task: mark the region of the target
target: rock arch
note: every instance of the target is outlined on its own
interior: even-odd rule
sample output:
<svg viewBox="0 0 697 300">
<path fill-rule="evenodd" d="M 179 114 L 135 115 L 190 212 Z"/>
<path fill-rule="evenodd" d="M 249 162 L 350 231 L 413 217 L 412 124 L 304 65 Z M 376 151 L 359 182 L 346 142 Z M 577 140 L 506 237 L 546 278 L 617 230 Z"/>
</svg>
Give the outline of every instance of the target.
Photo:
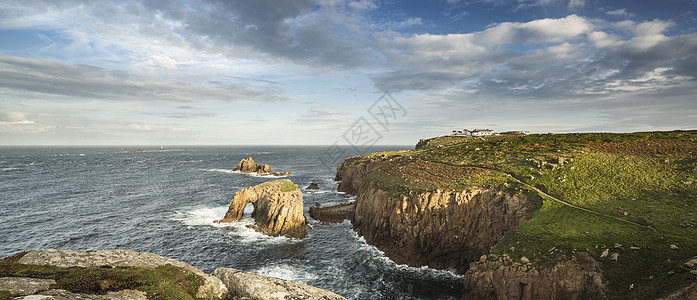
<svg viewBox="0 0 697 300">
<path fill-rule="evenodd" d="M 252 217 L 255 221 L 255 230 L 271 236 L 278 236 L 282 235 L 292 238 L 303 238 L 308 234 L 305 227 L 306 221 L 303 211 L 303 200 L 301 190 L 289 180 L 277 180 L 250 187 L 237 192 L 231 202 L 228 210 L 224 218 L 214 222 L 221 223 L 226 223 L 238 221 L 242 217 L 245 206 L 251 202 L 254 207 Z"/>
</svg>

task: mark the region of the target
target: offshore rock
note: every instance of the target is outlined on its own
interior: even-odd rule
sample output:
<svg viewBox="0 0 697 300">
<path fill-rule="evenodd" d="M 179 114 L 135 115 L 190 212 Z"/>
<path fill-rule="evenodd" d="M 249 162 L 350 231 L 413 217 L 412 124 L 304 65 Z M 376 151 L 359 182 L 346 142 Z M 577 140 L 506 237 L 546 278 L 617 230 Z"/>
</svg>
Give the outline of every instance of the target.
<svg viewBox="0 0 697 300">
<path fill-rule="evenodd" d="M 233 171 L 239 171 L 243 173 L 251 173 L 264 174 L 268 174 L 276 176 L 285 176 L 292 175 L 292 172 L 287 172 L 277 173 L 273 171 L 269 165 L 265 164 L 258 164 L 250 157 L 247 159 L 242 159 Z"/>
<path fill-rule="evenodd" d="M 572 260 L 560 263 L 548 268 L 540 269 L 530 266 L 516 264 L 512 265 L 500 260 L 496 261 L 475 262 L 471 264 L 470 268 L 465 275 L 465 285 L 463 299 L 521 299 L 525 300 L 538 299 L 568 299 L 572 300 L 579 299 L 606 299 L 604 292 L 605 288 L 602 282 L 602 275 L 599 265 L 591 256 L 584 252 L 576 253 Z"/>
<path fill-rule="evenodd" d="M 355 202 L 351 203 L 347 203 L 327 207 L 313 206 L 309 209 L 309 213 L 311 217 L 319 221 L 326 223 L 340 223 L 346 220 L 352 220 L 354 215 L 355 209 Z"/>
<path fill-rule="evenodd" d="M 141 253 L 129 250 L 95 250 L 85 251 L 58 249 L 49 249 L 47 250 L 35 250 L 27 252 L 24 256 L 20 258 L 17 262 L 21 264 L 40 265 L 48 265 L 60 267 L 78 267 L 82 268 L 91 267 L 149 267 L 154 268 L 168 264 L 185 269 L 202 277 L 205 281 L 199 288 L 196 295 L 198 299 L 223 299 L 227 293 L 227 289 L 223 283 L 218 278 L 211 276 L 192 266 L 186 263 L 157 255 L 152 253 Z"/>
<path fill-rule="evenodd" d="M 303 211 L 303 199 L 301 190 L 289 180 L 277 180 L 250 187 L 237 192 L 231 202 L 228 210 L 224 218 L 214 222 L 221 223 L 226 223 L 238 221 L 242 216 L 245 207 L 248 203 L 252 203 L 254 207 L 252 215 L 255 221 L 255 230 L 270 236 L 284 236 L 292 238 L 302 238 L 307 235 L 306 226 L 306 220 Z"/>
<path fill-rule="evenodd" d="M 329 291 L 318 288 L 301 283 L 256 274 L 249 272 L 228 268 L 218 268 L 211 274 L 222 280 L 229 290 L 228 299 L 235 299 L 302 299 L 313 300 L 311 299 L 334 300 L 340 300 L 345 298 Z"/>
<path fill-rule="evenodd" d="M 313 182 L 314 183 L 311 183 L 307 188 L 306 186 L 306 190 L 318 190 L 319 188 L 318 184 L 317 184 Z"/>
</svg>

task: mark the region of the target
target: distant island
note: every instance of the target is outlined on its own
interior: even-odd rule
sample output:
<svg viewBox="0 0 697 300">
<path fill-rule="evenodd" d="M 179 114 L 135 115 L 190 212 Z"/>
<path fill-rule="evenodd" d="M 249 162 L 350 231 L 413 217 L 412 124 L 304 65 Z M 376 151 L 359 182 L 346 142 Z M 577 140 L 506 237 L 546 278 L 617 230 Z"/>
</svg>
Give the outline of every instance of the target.
<svg viewBox="0 0 697 300">
<path fill-rule="evenodd" d="M 464 299 L 657 299 L 695 299 L 697 293 L 697 130 L 686 131 L 625 133 L 513 134 L 453 135 L 420 140 L 415 150 L 374 153 L 350 158 L 339 164 L 335 180 L 340 180 L 338 190 L 356 196 L 355 202 L 336 208 L 312 207 L 311 216 L 331 223 L 351 218 L 354 230 L 396 262 L 416 267 L 425 266 L 448 270 L 464 275 L 465 281 Z"/>
</svg>

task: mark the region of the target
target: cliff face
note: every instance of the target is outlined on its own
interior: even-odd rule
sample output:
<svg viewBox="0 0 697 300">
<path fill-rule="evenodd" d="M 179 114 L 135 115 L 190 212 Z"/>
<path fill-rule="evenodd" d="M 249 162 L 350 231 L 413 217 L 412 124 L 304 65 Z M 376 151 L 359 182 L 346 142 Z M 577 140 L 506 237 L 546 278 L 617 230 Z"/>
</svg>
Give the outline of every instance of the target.
<svg viewBox="0 0 697 300">
<path fill-rule="evenodd" d="M 370 243 L 386 253 L 393 261 L 414 266 L 427 266 L 440 269 L 447 269 L 462 274 L 466 271 L 470 263 L 489 251 L 507 231 L 518 225 L 532 210 L 527 200 L 527 194 L 523 192 L 509 192 L 486 189 L 454 192 L 438 190 L 432 192 L 400 194 L 390 193 L 381 189 L 372 187 L 364 182 L 366 172 L 380 162 L 369 162 L 354 164 L 343 162 L 337 169 L 337 179 L 341 180 L 338 190 L 357 194 L 355 212 L 353 221 L 354 229 Z"/>
<path fill-rule="evenodd" d="M 446 269 L 462 274 L 467 270 L 469 263 L 485 253 L 498 242 L 505 232 L 518 225 L 528 212 L 525 205 L 527 198 L 523 192 L 511 193 L 492 190 L 481 190 L 454 192 L 437 191 L 426 193 L 403 195 L 395 197 L 382 190 L 370 188 L 360 193 L 357 198 L 354 225 L 355 230 L 371 244 L 382 250 L 395 262 L 416 266 L 427 266 L 440 269 Z"/>
<path fill-rule="evenodd" d="M 302 193 L 298 187 L 288 180 L 279 180 L 277 181 L 267 182 L 259 185 L 238 191 L 235 195 L 224 218 L 216 222 L 226 223 L 237 221 L 241 218 L 245 207 L 248 203 L 252 203 L 254 207 L 252 215 L 255 221 L 256 230 L 265 234 L 273 236 L 277 236 L 282 235 L 293 238 L 304 238 L 307 234 L 305 225 L 306 221 L 303 212 L 303 202 Z"/>
<path fill-rule="evenodd" d="M 337 189 L 338 191 L 353 195 L 357 195 L 361 186 L 362 186 L 366 172 L 377 164 L 376 162 L 367 162 L 356 164 L 351 164 L 350 159 L 340 163 L 337 167 L 337 172 L 334 181 L 340 181 Z"/>
<path fill-rule="evenodd" d="M 509 260 L 503 259 L 473 263 L 465 276 L 465 286 L 463 299 L 519 299 L 523 300 L 532 299 L 605 299 L 604 292 L 605 287 L 602 282 L 602 274 L 598 263 L 587 253 L 582 252 L 576 254 L 572 260 L 560 263 L 552 267 L 539 270 L 532 266 L 513 263 Z"/>
</svg>

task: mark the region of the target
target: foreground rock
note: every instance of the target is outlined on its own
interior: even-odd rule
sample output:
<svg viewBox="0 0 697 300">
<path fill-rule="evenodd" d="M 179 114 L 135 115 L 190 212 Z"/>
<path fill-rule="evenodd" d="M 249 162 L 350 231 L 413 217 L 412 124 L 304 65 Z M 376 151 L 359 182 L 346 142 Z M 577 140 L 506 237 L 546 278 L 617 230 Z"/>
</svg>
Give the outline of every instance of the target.
<svg viewBox="0 0 697 300">
<path fill-rule="evenodd" d="M 265 175 L 284 176 L 292 175 L 292 172 L 287 172 L 277 173 L 273 171 L 269 165 L 265 164 L 258 164 L 250 157 L 247 159 L 242 159 L 233 171 L 239 171 L 243 173 L 256 173 L 261 175 Z"/>
<path fill-rule="evenodd" d="M 352 220 L 355 212 L 355 202 L 349 203 L 326 207 L 314 206 L 309 209 L 309 213 L 311 217 L 319 221 L 327 223 L 340 223 L 346 220 Z"/>
<path fill-rule="evenodd" d="M 119 282 L 90 275 L 80 275 L 77 288 L 82 289 L 88 286 L 88 290 L 70 291 L 50 287 L 68 276 L 76 276 L 66 272 L 81 272 L 83 268 L 96 267 L 100 270 L 119 270 L 115 268 L 155 268 L 167 265 L 178 267 L 200 276 L 201 281 L 195 299 L 345 299 L 334 293 L 304 284 L 227 268 L 218 268 L 211 276 L 183 262 L 150 253 L 141 253 L 128 250 L 99 250 L 83 251 L 54 249 L 24 252 L 4 259 L 0 264 L 0 274 L 12 274 L 18 270 L 18 266 L 26 265 L 30 272 L 22 271 L 21 277 L 0 277 L 0 299 L 59 299 L 110 300 L 179 298 L 180 296 L 153 293 L 149 284 L 154 283 L 136 281 L 130 282 L 122 282 L 126 277 L 120 277 Z M 31 278 L 23 276 L 44 276 L 55 273 L 44 273 L 36 266 L 50 266 L 64 268 L 56 279 Z M 130 289 L 115 290 L 113 284 L 137 288 L 146 284 L 148 292 Z M 177 281 L 180 275 L 173 275 Z"/>
<path fill-rule="evenodd" d="M 602 281 L 602 274 L 598 263 L 587 253 L 582 252 L 576 254 L 572 260 L 560 263 L 552 267 L 540 269 L 527 265 L 514 264 L 509 260 L 503 259 L 473 263 L 465 276 L 465 286 L 463 299 L 582 299 L 605 299 L 604 288 Z"/>
<path fill-rule="evenodd" d="M 18 260 L 18 264 L 37 265 L 46 265 L 69 268 L 74 267 L 86 268 L 87 267 L 146 267 L 153 268 L 169 264 L 173 266 L 182 268 L 202 277 L 204 280 L 203 284 L 199 287 L 195 297 L 205 299 L 223 299 L 227 293 L 227 289 L 223 283 L 217 278 L 206 274 L 200 270 L 186 263 L 157 255 L 152 253 L 141 253 L 129 250 L 99 250 L 83 251 L 59 249 L 50 249 L 48 250 L 38 250 L 30 251 Z"/>
<path fill-rule="evenodd" d="M 222 223 L 226 223 L 238 221 L 242 217 L 245 207 L 248 203 L 252 203 L 254 207 L 252 215 L 255 221 L 255 230 L 271 236 L 284 236 L 292 238 L 302 238 L 307 235 L 306 226 L 306 220 L 303 211 L 303 200 L 301 190 L 289 180 L 280 180 L 263 183 L 259 185 L 238 191 L 235 195 L 224 218 L 215 222 Z"/>
<path fill-rule="evenodd" d="M 311 286 L 302 283 L 264 276 L 244 271 L 228 268 L 218 268 L 211 274 L 222 280 L 229 290 L 228 299 L 304 299 L 311 300 L 316 299 L 337 300 L 345 298 L 331 292 Z"/>
</svg>

